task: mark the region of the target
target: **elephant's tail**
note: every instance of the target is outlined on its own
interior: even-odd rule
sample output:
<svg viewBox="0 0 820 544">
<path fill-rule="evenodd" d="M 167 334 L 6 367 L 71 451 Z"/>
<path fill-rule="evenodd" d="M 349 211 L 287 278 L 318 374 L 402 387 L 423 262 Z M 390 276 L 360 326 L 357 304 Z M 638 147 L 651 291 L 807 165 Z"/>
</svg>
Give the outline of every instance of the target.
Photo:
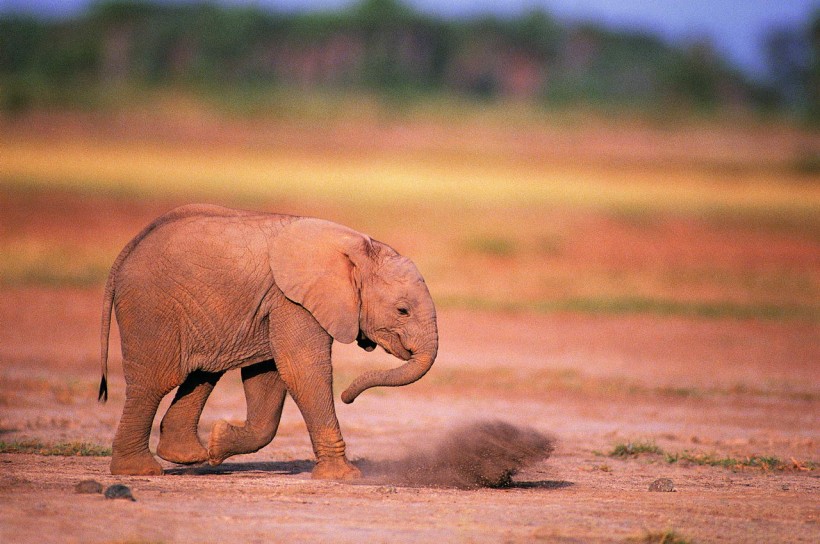
<svg viewBox="0 0 820 544">
<path fill-rule="evenodd" d="M 109 340 L 111 320 L 115 290 L 115 280 L 118 271 L 122 263 L 150 229 L 146 229 L 127 244 L 116 258 L 110 270 L 105 286 L 101 324 L 101 380 L 98 395 L 98 401 L 104 403 L 108 400 L 108 388 L 107 384 Z M 156 226 L 152 224 L 150 231 Z"/>
<path fill-rule="evenodd" d="M 107 279 L 104 293 L 103 308 L 101 324 L 101 380 L 98 395 L 98 402 L 106 403 L 108 396 L 107 376 L 108 370 L 108 360 L 109 340 L 111 320 L 115 290 L 115 280 L 118 272 L 122 264 L 141 240 L 151 231 L 155 229 L 159 223 L 155 221 L 141 232 L 127 244 L 119 254 L 112 265 Z"/>
<path fill-rule="evenodd" d="M 101 379 L 98 396 L 98 401 L 104 403 L 108 400 L 108 396 L 107 375 L 108 371 L 108 358 L 109 338 L 114 292 L 114 273 L 115 269 L 113 266 L 106 283 L 103 306 L 101 333 Z M 114 266 L 118 266 L 116 260 Z"/>
</svg>

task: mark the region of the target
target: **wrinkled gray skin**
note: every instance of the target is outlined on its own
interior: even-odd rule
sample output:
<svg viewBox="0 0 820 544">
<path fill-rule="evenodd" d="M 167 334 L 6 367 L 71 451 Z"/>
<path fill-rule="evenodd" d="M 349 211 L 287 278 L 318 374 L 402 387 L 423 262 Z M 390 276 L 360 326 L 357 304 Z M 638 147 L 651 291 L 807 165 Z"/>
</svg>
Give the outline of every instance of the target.
<svg viewBox="0 0 820 544">
<path fill-rule="evenodd" d="M 161 474 L 163 470 L 150 453 L 148 443 L 152 422 L 161 399 L 179 385 L 178 391 L 162 422 L 157 455 L 175 463 L 221 462 L 231 455 L 256 451 L 270 442 L 276 433 L 286 393 L 291 395 L 304 417 L 317 460 L 313 478 L 342 479 L 359 477 L 359 472 L 347 459 L 332 396 L 331 346 L 333 339 L 345 343 L 356 341 L 369 352 L 378 345 L 405 362 L 393 370 L 364 372 L 341 395 L 347 404 L 369 387 L 406 385 L 417 380 L 429 370 L 436 356 L 438 343 L 435 309 L 424 281 L 413 263 L 386 245 L 340 225 L 318 219 L 248 212 L 204 205 L 179 207 L 154 221 L 125 247 L 112 266 L 106 287 L 103 314 L 101 399 L 107 398 L 107 351 L 112 305 L 121 334 L 126 393 L 125 405 L 113 445 L 111 474 Z M 214 425 L 207 450 L 197 438 L 197 425 L 204 404 L 222 373 L 240 367 L 247 401 L 247 422 L 238 427 L 221 420 Z"/>
</svg>

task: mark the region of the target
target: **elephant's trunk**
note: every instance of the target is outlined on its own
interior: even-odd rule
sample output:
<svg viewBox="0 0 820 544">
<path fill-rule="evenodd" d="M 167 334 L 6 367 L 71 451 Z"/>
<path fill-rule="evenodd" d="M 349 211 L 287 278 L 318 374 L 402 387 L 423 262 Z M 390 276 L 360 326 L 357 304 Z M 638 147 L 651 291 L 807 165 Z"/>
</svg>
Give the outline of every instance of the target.
<svg viewBox="0 0 820 544">
<path fill-rule="evenodd" d="M 417 352 L 413 352 L 411 357 L 405 364 L 393 369 L 366 372 L 355 379 L 351 385 L 342 393 L 341 398 L 344 403 L 351 404 L 359 394 L 372 387 L 383 386 L 391 387 L 407 385 L 416 381 L 426 374 L 431 367 L 436 357 L 438 344 L 436 339 L 430 345 Z"/>
</svg>

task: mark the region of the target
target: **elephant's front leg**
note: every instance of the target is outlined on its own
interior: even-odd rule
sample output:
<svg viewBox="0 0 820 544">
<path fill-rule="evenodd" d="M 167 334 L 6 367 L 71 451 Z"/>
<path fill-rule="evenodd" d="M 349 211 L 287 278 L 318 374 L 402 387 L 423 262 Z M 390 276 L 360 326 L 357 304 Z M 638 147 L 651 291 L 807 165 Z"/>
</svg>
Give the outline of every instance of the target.
<svg viewBox="0 0 820 544">
<path fill-rule="evenodd" d="M 265 361 L 241 369 L 247 405 L 247 418 L 244 425 L 234 426 L 223 420 L 217 421 L 212 428 L 208 448 L 209 464 L 216 465 L 232 455 L 250 453 L 257 451 L 271 442 L 277 431 L 287 391 L 273 361 Z"/>
<path fill-rule="evenodd" d="M 335 410 L 332 387 L 331 348 L 332 339 L 307 310 L 297 304 L 289 304 L 286 308 L 270 316 L 270 338 L 272 350 L 281 377 L 302 414 L 309 432 L 317 463 L 311 476 L 316 479 L 352 479 L 361 477 L 361 472 L 347 460 L 345 453 L 345 448 Z"/>
</svg>

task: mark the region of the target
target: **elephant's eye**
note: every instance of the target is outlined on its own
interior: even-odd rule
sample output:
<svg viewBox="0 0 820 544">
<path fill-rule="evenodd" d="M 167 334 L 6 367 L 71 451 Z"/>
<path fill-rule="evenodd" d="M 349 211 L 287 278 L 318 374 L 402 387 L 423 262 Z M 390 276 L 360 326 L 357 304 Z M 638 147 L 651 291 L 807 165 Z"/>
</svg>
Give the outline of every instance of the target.
<svg viewBox="0 0 820 544">
<path fill-rule="evenodd" d="M 403 307 L 398 307 L 400 308 L 397 308 L 398 313 L 403 316 L 407 316 L 409 315 L 409 311 L 407 308 Z"/>
</svg>

